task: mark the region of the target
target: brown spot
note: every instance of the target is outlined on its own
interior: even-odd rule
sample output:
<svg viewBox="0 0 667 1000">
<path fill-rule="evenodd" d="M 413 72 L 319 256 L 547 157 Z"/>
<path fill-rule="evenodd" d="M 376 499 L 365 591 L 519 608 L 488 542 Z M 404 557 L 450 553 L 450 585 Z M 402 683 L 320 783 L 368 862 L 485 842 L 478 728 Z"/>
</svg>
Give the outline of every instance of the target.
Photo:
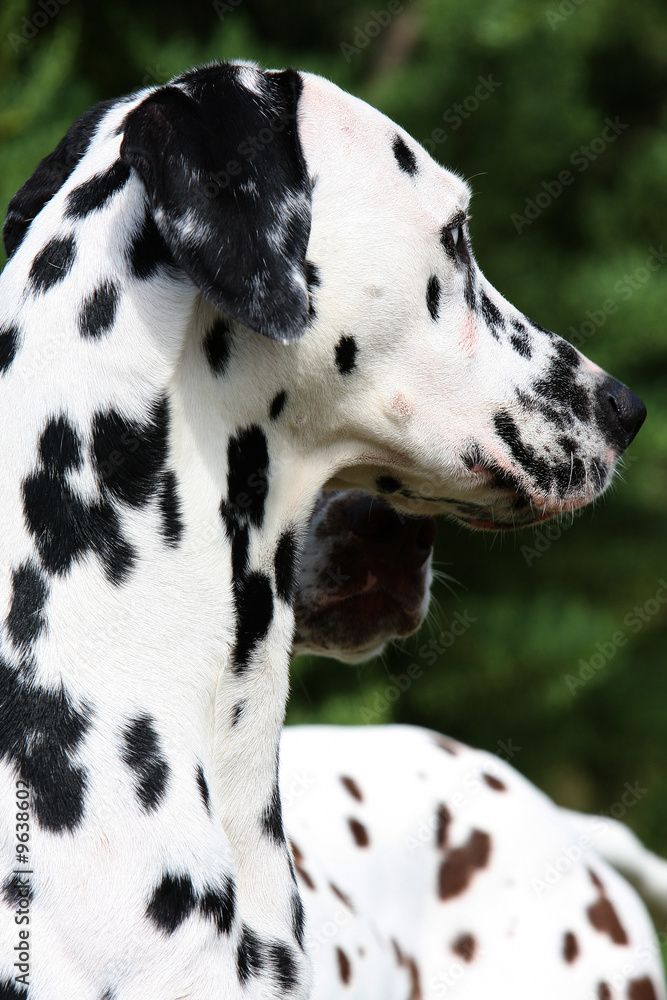
<svg viewBox="0 0 667 1000">
<path fill-rule="evenodd" d="M 315 884 L 303 865 L 305 859 L 302 853 L 292 840 L 290 840 L 289 845 L 291 849 L 294 861 L 295 872 L 309 889 L 315 890 Z"/>
<path fill-rule="evenodd" d="M 436 844 L 438 848 L 443 849 L 447 846 L 448 830 L 452 817 L 450 812 L 446 805 L 440 803 L 437 813 L 436 836 Z"/>
<path fill-rule="evenodd" d="M 608 935 L 615 944 L 622 945 L 628 945 L 628 937 L 622 925 L 610 900 L 605 896 L 601 896 L 598 901 L 587 908 L 587 913 L 590 921 L 594 928 L 600 932 Z"/>
<path fill-rule="evenodd" d="M 600 982 L 597 989 L 598 1000 L 611 1000 L 612 995 L 611 990 L 607 983 L 603 982 Z"/>
<path fill-rule="evenodd" d="M 605 895 L 605 889 L 603 884 L 599 878 L 591 868 L 587 869 L 592 882 L 600 892 L 601 894 Z"/>
<path fill-rule="evenodd" d="M 364 826 L 357 820 L 349 817 L 348 822 L 356 844 L 360 847 L 368 847 L 370 840 L 368 832 Z"/>
<path fill-rule="evenodd" d="M 647 976 L 642 978 L 629 981 L 628 986 L 628 1000 L 657 1000 L 657 993 L 651 981 Z"/>
<path fill-rule="evenodd" d="M 489 774 L 483 773 L 482 777 L 489 787 L 496 791 L 503 792 L 507 790 L 507 786 L 503 782 L 497 778 Z"/>
<path fill-rule="evenodd" d="M 354 913 L 354 907 L 350 898 L 344 893 L 333 883 L 329 881 L 329 886 L 333 893 Z"/>
<path fill-rule="evenodd" d="M 474 958 L 477 947 L 477 942 L 471 933 L 461 933 L 451 945 L 451 950 L 457 955 L 463 959 L 466 963 L 470 963 Z"/>
<path fill-rule="evenodd" d="M 443 861 L 440 868 L 438 889 L 440 899 L 444 901 L 460 894 L 468 887 L 476 870 L 486 867 L 490 856 L 491 846 L 491 837 L 486 833 L 475 829 L 471 833 L 466 844 L 450 851 Z"/>
<path fill-rule="evenodd" d="M 350 776 L 341 776 L 340 780 L 350 795 L 358 801 L 362 803 L 363 797 L 361 792 L 355 781 Z"/>
<path fill-rule="evenodd" d="M 563 956 L 566 962 L 570 964 L 575 961 L 579 954 L 579 947 L 577 939 L 572 931 L 567 931 L 564 936 L 563 949 Z"/>
<path fill-rule="evenodd" d="M 453 741 L 449 740 L 443 736 L 439 735 L 434 738 L 435 744 L 443 750 L 451 755 L 456 756 L 458 753 L 458 746 Z"/>
<path fill-rule="evenodd" d="M 347 956 L 340 947 L 336 947 L 336 952 L 338 963 L 340 977 L 343 984 L 348 985 L 351 979 L 351 963 Z"/>
<path fill-rule="evenodd" d="M 420 981 L 420 975 L 418 967 L 413 957 L 409 956 L 404 953 L 395 939 L 391 940 L 398 964 L 402 967 L 407 969 L 410 979 L 410 985 L 411 991 L 407 1000 L 421 1000 L 422 996 Z"/>
</svg>

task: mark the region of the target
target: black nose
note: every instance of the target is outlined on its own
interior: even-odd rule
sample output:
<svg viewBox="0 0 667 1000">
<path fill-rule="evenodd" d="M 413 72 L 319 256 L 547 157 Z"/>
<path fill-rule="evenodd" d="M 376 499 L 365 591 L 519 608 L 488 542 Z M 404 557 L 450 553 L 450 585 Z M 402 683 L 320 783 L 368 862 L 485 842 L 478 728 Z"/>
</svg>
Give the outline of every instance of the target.
<svg viewBox="0 0 667 1000">
<path fill-rule="evenodd" d="M 382 547 L 385 554 L 394 557 L 400 551 L 404 559 L 421 564 L 429 557 L 436 535 L 436 524 L 433 518 L 411 518 L 400 514 L 391 509 L 383 500 L 367 494 L 351 506 L 346 513 L 347 528 L 358 537 Z"/>
<path fill-rule="evenodd" d="M 607 377 L 598 392 L 599 415 L 602 419 L 603 427 L 614 443 L 623 451 L 636 436 L 646 417 L 646 408 L 642 400 L 626 386 L 613 378 Z"/>
</svg>

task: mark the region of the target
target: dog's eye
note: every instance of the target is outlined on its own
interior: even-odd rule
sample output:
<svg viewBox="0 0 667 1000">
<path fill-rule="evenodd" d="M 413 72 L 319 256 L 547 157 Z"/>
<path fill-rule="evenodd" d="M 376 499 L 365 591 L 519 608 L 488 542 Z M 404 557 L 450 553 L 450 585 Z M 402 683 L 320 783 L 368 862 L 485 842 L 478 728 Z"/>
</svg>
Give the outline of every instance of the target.
<svg viewBox="0 0 667 1000">
<path fill-rule="evenodd" d="M 461 237 L 461 226 L 457 225 L 449 230 L 454 246 L 457 246 Z"/>
</svg>

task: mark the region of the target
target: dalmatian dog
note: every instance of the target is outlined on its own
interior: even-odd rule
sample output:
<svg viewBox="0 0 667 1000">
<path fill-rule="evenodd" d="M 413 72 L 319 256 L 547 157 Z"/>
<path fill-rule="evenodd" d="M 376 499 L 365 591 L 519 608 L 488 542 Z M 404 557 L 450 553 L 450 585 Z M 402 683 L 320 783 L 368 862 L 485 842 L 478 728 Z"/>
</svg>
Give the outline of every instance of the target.
<svg viewBox="0 0 667 1000">
<path fill-rule="evenodd" d="M 534 997 L 621 1000 L 653 1000 L 666 996 L 659 947 L 651 922 L 636 892 L 612 868 L 627 872 L 650 900 L 667 909 L 667 862 L 648 852 L 626 826 L 608 817 L 587 816 L 559 808 L 500 756 L 473 749 L 435 733 L 408 726 L 295 726 L 284 729 L 281 748 L 281 777 L 286 827 L 306 908 L 306 938 L 314 963 L 317 998 L 362 998 L 374 994 L 378 965 L 387 971 L 383 996 L 429 1000 L 434 998 L 528 1000 Z M 429 525 L 396 515 L 379 501 L 357 491 L 326 494 L 319 503 L 306 540 L 296 602 L 298 651 L 336 656 L 351 660 L 355 642 L 360 654 L 406 630 L 404 615 L 412 609 L 414 630 L 425 615 L 430 580 Z M 620 791 L 624 802 L 636 800 L 633 788 Z"/>
<path fill-rule="evenodd" d="M 293 70 L 265 71 L 247 64 L 213 64 L 87 111 L 11 201 L 3 235 L 9 259 L 0 279 L 0 691 L 0 990 L 13 1000 L 309 997 L 312 990 L 301 897 L 283 827 L 277 760 L 288 685 L 296 556 L 321 486 L 362 486 L 405 514 L 447 514 L 475 528 L 497 529 L 533 523 L 591 502 L 605 490 L 646 413 L 640 399 L 554 334 L 537 326 L 493 289 L 475 265 L 467 229 L 469 188 L 382 114 L 323 79 Z M 386 996 L 380 957 L 371 997 Z"/>
</svg>

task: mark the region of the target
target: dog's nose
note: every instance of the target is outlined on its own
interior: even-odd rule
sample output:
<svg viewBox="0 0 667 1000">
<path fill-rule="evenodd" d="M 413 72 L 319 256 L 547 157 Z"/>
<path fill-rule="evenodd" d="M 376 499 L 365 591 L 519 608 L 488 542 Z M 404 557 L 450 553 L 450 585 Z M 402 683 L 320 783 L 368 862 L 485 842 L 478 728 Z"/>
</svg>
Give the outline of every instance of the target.
<svg viewBox="0 0 667 1000">
<path fill-rule="evenodd" d="M 622 383 L 608 376 L 603 383 L 598 395 L 603 421 L 611 432 L 612 440 L 623 449 L 627 447 L 637 434 L 646 417 L 646 407 L 641 399 Z"/>
<path fill-rule="evenodd" d="M 384 501 L 369 495 L 363 497 L 350 507 L 346 514 L 347 527 L 354 535 L 370 543 L 378 554 L 383 554 L 392 559 L 400 556 L 401 560 L 413 566 L 420 566 L 429 558 L 436 535 L 436 521 L 432 518 L 412 518 L 401 515 L 390 508 Z"/>
</svg>

